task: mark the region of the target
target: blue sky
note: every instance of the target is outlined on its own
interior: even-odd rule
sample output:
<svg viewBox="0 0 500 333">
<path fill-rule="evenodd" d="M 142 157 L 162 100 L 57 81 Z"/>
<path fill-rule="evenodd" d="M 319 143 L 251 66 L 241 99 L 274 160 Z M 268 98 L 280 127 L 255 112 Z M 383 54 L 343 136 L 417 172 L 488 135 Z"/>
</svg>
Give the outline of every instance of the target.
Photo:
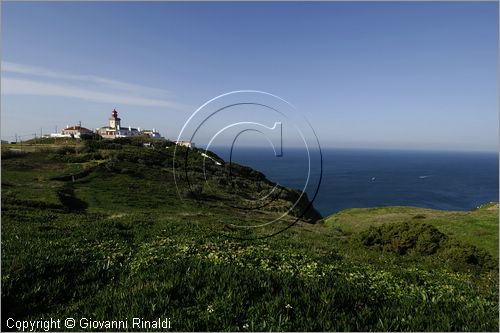
<svg viewBox="0 0 500 333">
<path fill-rule="evenodd" d="M 113 108 L 117 108 L 124 124 L 146 128 L 155 128 L 168 138 L 176 138 L 184 123 L 198 107 L 215 96 L 234 90 L 253 89 L 273 93 L 292 103 L 311 123 L 323 147 L 470 150 L 498 150 L 498 3 L 400 3 L 390 2 L 368 3 L 174 3 L 163 2 L 135 3 L 130 2 L 26 3 L 2 2 L 2 68 L 1 137 L 12 141 L 15 134 L 28 136 L 43 129 L 44 134 L 81 121 L 83 126 L 94 128 L 105 124 Z"/>
</svg>

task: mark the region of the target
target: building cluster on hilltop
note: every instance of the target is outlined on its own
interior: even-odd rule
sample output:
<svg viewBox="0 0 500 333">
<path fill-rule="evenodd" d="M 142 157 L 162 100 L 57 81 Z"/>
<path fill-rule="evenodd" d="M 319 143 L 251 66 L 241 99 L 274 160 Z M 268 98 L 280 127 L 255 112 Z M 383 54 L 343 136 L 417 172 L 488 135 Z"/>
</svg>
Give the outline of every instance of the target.
<svg viewBox="0 0 500 333">
<path fill-rule="evenodd" d="M 111 114 L 111 116 L 108 120 L 107 126 L 100 127 L 93 131 L 87 128 L 81 126 L 81 123 L 73 126 L 67 126 L 59 133 L 54 133 L 50 134 L 50 137 L 62 137 L 81 138 L 82 135 L 93 134 L 97 134 L 106 139 L 111 139 L 127 137 L 141 136 L 145 136 L 156 139 L 164 139 L 156 129 L 144 129 L 121 125 L 121 118 L 118 117 L 118 113 L 115 108 Z M 177 146 L 178 145 L 189 147 L 194 147 L 194 143 L 190 141 L 176 141 Z"/>
<path fill-rule="evenodd" d="M 121 126 L 121 120 L 118 116 L 118 112 L 114 109 L 109 120 L 108 126 L 101 127 L 96 129 L 96 133 L 100 135 L 104 138 L 109 138 L 111 139 L 123 137 L 140 136 L 140 135 L 147 136 L 154 138 L 161 138 L 161 136 L 155 129 L 151 130 L 142 130 L 142 132 L 140 128 L 134 128 L 130 126 Z"/>
<path fill-rule="evenodd" d="M 101 127 L 96 129 L 95 132 L 91 130 L 81 126 L 81 124 L 73 126 L 68 126 L 59 133 L 50 134 L 50 137 L 70 137 L 79 138 L 85 134 L 97 134 L 107 139 L 111 139 L 124 137 L 141 136 L 147 136 L 153 138 L 160 139 L 162 138 L 159 132 L 154 129 L 151 130 L 147 129 L 134 128 L 130 126 L 121 126 L 121 120 L 118 116 L 118 113 L 115 108 L 112 113 L 107 126 Z"/>
</svg>

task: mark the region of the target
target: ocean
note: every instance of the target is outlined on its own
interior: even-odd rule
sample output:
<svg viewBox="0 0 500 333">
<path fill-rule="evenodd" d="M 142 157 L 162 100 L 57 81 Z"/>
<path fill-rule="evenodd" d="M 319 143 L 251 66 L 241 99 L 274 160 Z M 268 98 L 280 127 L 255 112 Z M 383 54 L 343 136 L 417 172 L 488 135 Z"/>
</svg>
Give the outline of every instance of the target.
<svg viewBox="0 0 500 333">
<path fill-rule="evenodd" d="M 324 216 L 349 208 L 373 207 L 399 205 L 450 210 L 469 210 L 488 202 L 499 200 L 499 167 L 498 153 L 376 150 L 348 149 L 322 149 L 322 177 L 314 202 L 316 209 Z M 252 167 L 264 173 L 268 179 L 291 188 L 303 189 L 308 175 L 308 159 L 306 151 L 297 149 L 284 149 L 282 157 L 276 157 L 271 148 L 258 148 L 238 147 L 233 152 L 232 161 Z M 311 161 L 309 184 L 305 189 L 310 199 L 314 197 L 320 177 L 320 155 L 314 151 L 310 153 Z M 229 150 L 221 147 L 211 149 L 228 162 Z"/>
</svg>

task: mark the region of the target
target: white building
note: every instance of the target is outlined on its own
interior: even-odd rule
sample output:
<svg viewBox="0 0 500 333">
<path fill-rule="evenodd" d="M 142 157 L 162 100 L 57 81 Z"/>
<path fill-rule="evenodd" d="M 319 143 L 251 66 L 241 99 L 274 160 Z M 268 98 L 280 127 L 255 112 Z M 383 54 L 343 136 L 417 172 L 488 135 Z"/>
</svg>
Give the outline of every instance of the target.
<svg viewBox="0 0 500 333">
<path fill-rule="evenodd" d="M 70 126 L 65 126 L 67 127 L 60 132 L 62 133 L 52 133 L 51 132 L 50 137 L 56 137 L 76 138 L 80 138 L 82 134 L 91 134 L 94 132 L 91 130 L 81 126 L 81 124 L 78 125 Z"/>
<path fill-rule="evenodd" d="M 96 133 L 100 135 L 104 138 L 115 139 L 113 138 L 125 137 L 136 136 L 140 135 L 140 129 L 136 128 L 121 126 L 121 120 L 118 116 L 118 113 L 115 108 L 112 112 L 111 116 L 108 121 L 109 121 L 108 126 L 102 127 L 96 129 Z"/>
<path fill-rule="evenodd" d="M 182 140 L 180 141 L 176 141 L 176 145 L 178 145 L 186 147 L 191 148 L 195 147 L 194 143 L 190 141 L 186 141 Z"/>
<path fill-rule="evenodd" d="M 148 130 L 146 129 L 142 131 L 142 135 L 146 135 L 152 138 L 158 139 L 162 139 L 161 135 L 153 128 L 152 130 Z"/>
</svg>

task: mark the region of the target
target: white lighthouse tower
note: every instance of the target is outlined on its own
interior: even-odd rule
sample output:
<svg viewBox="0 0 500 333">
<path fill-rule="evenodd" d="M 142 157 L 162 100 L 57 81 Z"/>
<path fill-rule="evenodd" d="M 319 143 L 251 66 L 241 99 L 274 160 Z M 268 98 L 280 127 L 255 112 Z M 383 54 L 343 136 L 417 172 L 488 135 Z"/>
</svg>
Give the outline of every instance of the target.
<svg viewBox="0 0 500 333">
<path fill-rule="evenodd" d="M 109 119 L 109 127 L 116 130 L 116 129 L 120 129 L 120 123 L 121 119 L 119 118 L 118 117 L 118 112 L 114 109 L 110 118 Z"/>
</svg>

